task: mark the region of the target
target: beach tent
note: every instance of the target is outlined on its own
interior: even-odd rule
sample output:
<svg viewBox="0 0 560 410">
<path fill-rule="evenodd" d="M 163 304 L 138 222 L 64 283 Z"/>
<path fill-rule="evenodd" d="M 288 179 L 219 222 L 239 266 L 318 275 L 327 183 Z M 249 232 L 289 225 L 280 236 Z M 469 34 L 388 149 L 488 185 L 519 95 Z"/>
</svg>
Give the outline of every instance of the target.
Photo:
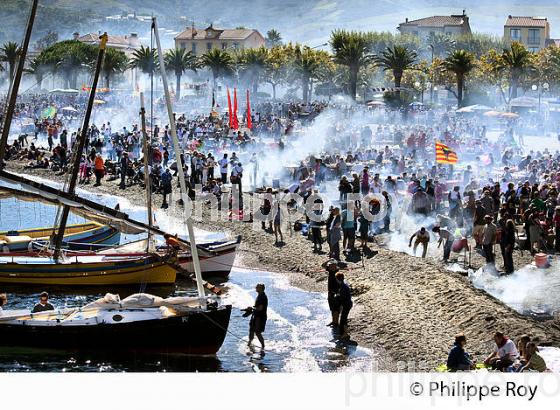
<svg viewBox="0 0 560 410">
<path fill-rule="evenodd" d="M 66 107 L 64 107 L 60 110 L 62 111 L 76 113 L 79 111 L 73 107 L 69 106 Z"/>
<path fill-rule="evenodd" d="M 54 94 L 78 94 L 79 92 L 79 90 L 73 89 L 52 89 L 54 90 L 50 90 L 49 93 Z"/>
<path fill-rule="evenodd" d="M 477 104 L 474 105 L 466 106 L 456 110 L 456 112 L 461 113 L 470 113 L 478 111 L 491 111 L 492 109 L 491 107 L 483 105 Z"/>
<path fill-rule="evenodd" d="M 96 104 L 100 105 L 105 104 L 105 101 L 104 100 L 96 99 L 95 101 L 94 99 L 94 104 Z"/>
<path fill-rule="evenodd" d="M 502 113 L 497 111 L 495 111 L 491 110 L 493 111 L 488 111 L 483 114 L 486 117 L 498 117 L 502 115 Z"/>
<path fill-rule="evenodd" d="M 511 112 L 503 112 L 505 113 L 501 113 L 500 117 L 503 118 L 514 119 L 519 117 L 519 114 L 518 114 Z"/>
<path fill-rule="evenodd" d="M 533 97 L 524 96 L 522 97 L 515 98 L 510 101 L 510 106 L 513 107 L 533 108 L 538 106 L 538 99 Z"/>
</svg>

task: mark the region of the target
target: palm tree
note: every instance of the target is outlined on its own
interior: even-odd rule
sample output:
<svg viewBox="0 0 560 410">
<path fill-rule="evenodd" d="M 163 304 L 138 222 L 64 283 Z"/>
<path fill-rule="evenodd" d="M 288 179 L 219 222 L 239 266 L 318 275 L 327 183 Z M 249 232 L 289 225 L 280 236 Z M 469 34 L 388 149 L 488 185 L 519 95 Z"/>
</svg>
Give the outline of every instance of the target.
<svg viewBox="0 0 560 410">
<path fill-rule="evenodd" d="M 176 48 L 178 49 L 173 49 L 166 52 L 164 58 L 166 69 L 174 71 L 176 78 L 176 98 L 180 100 L 180 90 L 181 78 L 184 72 L 188 70 L 196 71 L 198 67 L 198 62 L 196 57 L 193 53 L 182 48 Z"/>
<path fill-rule="evenodd" d="M 158 61 L 157 50 L 153 48 L 141 46 L 140 49 L 134 51 L 133 55 L 129 62 L 129 67 L 138 69 L 142 72 L 146 74 L 153 75 L 155 70 L 159 67 Z"/>
<path fill-rule="evenodd" d="M 124 72 L 128 68 L 129 64 L 128 58 L 124 52 L 110 48 L 108 48 L 105 53 L 102 65 L 102 70 L 105 80 L 107 88 L 110 88 L 110 80 L 113 75 Z"/>
<path fill-rule="evenodd" d="M 257 49 L 246 49 L 240 56 L 240 61 L 241 71 L 248 79 L 249 84 L 251 85 L 253 94 L 257 95 L 259 82 L 261 80 L 267 65 L 268 49 L 261 47 Z"/>
<path fill-rule="evenodd" d="M 439 57 L 444 56 L 448 54 L 452 51 L 455 46 L 456 42 L 447 34 L 439 32 L 433 32 L 428 36 L 427 41 L 428 47 L 432 50 L 434 57 Z"/>
<path fill-rule="evenodd" d="M 267 35 L 265 40 L 266 42 L 266 46 L 270 48 L 277 47 L 281 45 L 282 45 L 282 38 L 280 33 L 275 29 L 271 29 L 266 33 Z"/>
<path fill-rule="evenodd" d="M 376 63 L 383 68 L 384 71 L 392 71 L 394 79 L 394 84 L 397 89 L 396 94 L 400 96 L 400 89 L 403 74 L 406 70 L 411 69 L 417 57 L 417 53 L 403 46 L 396 45 L 391 48 L 390 46 L 376 58 Z"/>
<path fill-rule="evenodd" d="M 518 42 L 513 42 L 509 48 L 504 49 L 498 64 L 498 68 L 501 70 L 508 70 L 510 78 L 510 98 L 517 98 L 517 90 L 521 76 L 528 70 L 533 67 L 533 54 L 526 49 L 524 45 Z"/>
<path fill-rule="evenodd" d="M 348 67 L 349 73 L 349 84 L 348 91 L 352 99 L 355 100 L 357 92 L 358 75 L 361 68 L 365 67 L 373 62 L 373 56 L 369 50 L 369 44 L 366 38 L 362 33 L 354 32 L 348 32 L 344 30 L 336 30 L 331 35 L 330 43 L 334 54 L 333 59 L 335 63 Z"/>
<path fill-rule="evenodd" d="M 12 80 L 16 63 L 19 55 L 21 51 L 21 49 L 18 43 L 9 41 L 3 44 L 3 45 L 0 49 L 0 61 L 8 63 L 9 67 L 10 83 Z"/>
<path fill-rule="evenodd" d="M 42 60 L 40 56 L 39 56 L 31 60 L 28 67 L 24 69 L 24 74 L 34 75 L 36 82 L 36 87 L 40 90 L 42 87 L 42 83 L 44 76 L 47 72 L 48 68 Z"/>
<path fill-rule="evenodd" d="M 302 91 L 302 95 L 304 103 L 308 103 L 309 99 L 311 81 L 319 76 L 321 71 L 322 62 L 318 53 L 318 52 L 308 47 L 304 47 L 296 46 L 294 50 L 294 55 L 292 63 L 294 72 L 301 82 Z"/>
<path fill-rule="evenodd" d="M 463 99 L 463 91 L 465 78 L 475 67 L 475 59 L 474 55 L 464 50 L 456 50 L 445 59 L 444 66 L 446 70 L 455 74 L 456 78 L 458 107 L 461 108 Z"/>
<path fill-rule="evenodd" d="M 213 77 L 213 91 L 215 91 L 217 84 L 217 80 L 221 77 L 232 73 L 233 69 L 234 62 L 232 56 L 227 52 L 223 50 L 217 48 L 213 48 L 203 55 L 201 57 L 200 61 L 202 66 L 209 68 L 211 70 Z"/>
</svg>

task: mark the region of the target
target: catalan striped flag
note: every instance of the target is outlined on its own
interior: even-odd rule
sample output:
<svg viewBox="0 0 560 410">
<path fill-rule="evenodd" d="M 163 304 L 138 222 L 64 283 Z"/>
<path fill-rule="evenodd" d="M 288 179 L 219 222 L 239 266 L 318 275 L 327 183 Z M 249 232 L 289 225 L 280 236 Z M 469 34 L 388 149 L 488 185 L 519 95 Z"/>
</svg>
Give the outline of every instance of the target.
<svg viewBox="0 0 560 410">
<path fill-rule="evenodd" d="M 436 142 L 436 162 L 446 164 L 454 164 L 458 162 L 458 157 L 455 151 L 451 150 L 448 146 L 439 142 Z"/>
</svg>

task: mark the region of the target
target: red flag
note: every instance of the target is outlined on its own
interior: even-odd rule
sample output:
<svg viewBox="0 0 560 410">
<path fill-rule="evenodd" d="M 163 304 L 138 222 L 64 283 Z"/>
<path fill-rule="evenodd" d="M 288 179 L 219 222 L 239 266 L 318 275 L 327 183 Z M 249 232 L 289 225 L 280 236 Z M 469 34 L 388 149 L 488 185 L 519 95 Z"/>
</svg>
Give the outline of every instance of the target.
<svg viewBox="0 0 560 410">
<path fill-rule="evenodd" d="M 250 93 L 248 89 L 247 91 L 247 127 L 248 129 L 252 129 L 251 106 L 250 105 Z"/>
<path fill-rule="evenodd" d="M 238 130 L 239 128 L 239 124 L 237 114 L 237 110 L 238 106 L 237 101 L 237 95 L 236 88 L 234 88 L 234 102 L 233 113 L 232 126 L 233 129 Z"/>
<path fill-rule="evenodd" d="M 228 87 L 227 89 L 228 108 L 229 120 L 229 127 L 232 128 L 233 126 L 233 117 L 231 100 L 230 91 Z"/>
</svg>

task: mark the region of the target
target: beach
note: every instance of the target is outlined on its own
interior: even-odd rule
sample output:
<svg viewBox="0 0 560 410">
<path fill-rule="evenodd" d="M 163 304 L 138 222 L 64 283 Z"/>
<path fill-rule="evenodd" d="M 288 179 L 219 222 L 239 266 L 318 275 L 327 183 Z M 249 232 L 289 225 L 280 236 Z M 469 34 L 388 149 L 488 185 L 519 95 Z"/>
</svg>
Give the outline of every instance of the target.
<svg viewBox="0 0 560 410">
<path fill-rule="evenodd" d="M 371 246 L 377 253 L 349 263 L 343 271 L 352 289 L 354 307 L 350 314 L 350 333 L 353 340 L 377 352 L 377 371 L 432 371 L 446 360 L 448 350 L 456 333 L 463 332 L 468 338 L 468 351 L 481 362 L 494 347 L 492 336 L 498 329 L 515 338 L 528 333 L 541 345 L 560 346 L 560 328 L 558 319 L 540 322 L 530 317 L 522 315 L 487 293 L 474 287 L 466 276 L 448 269 L 434 258 L 423 259 L 387 249 L 380 243 Z M 236 263 L 238 267 L 278 272 L 287 276 L 291 284 L 305 290 L 325 292 L 327 275 L 322 265 L 326 260 L 326 255 L 313 253 L 311 243 L 300 233 L 284 229 L 285 241 L 284 246 L 275 246 L 273 234 L 254 228 L 252 223 L 235 221 L 209 221 L 203 211 L 203 220 L 196 221 L 196 227 L 206 230 L 224 232 L 231 236 L 241 235 L 243 239 Z M 104 181 L 100 187 L 79 186 L 87 191 L 125 197 L 132 205 L 145 206 L 145 192 L 138 186 L 127 187 L 124 191 L 118 189 L 118 181 Z M 25 175 L 31 175 L 62 183 L 63 177 L 55 176 L 53 172 L 39 169 L 23 169 L 24 161 L 10 161 L 6 170 Z M 474 252 L 470 267 L 477 268 L 483 265 L 483 259 Z M 172 206 L 166 211 L 171 216 L 181 218 L 181 207 Z M 154 209 L 161 206 L 161 195 L 153 195 Z M 531 256 L 526 253 L 518 259 L 518 263 L 528 263 Z M 174 202 L 179 189 L 174 188 Z"/>
</svg>

